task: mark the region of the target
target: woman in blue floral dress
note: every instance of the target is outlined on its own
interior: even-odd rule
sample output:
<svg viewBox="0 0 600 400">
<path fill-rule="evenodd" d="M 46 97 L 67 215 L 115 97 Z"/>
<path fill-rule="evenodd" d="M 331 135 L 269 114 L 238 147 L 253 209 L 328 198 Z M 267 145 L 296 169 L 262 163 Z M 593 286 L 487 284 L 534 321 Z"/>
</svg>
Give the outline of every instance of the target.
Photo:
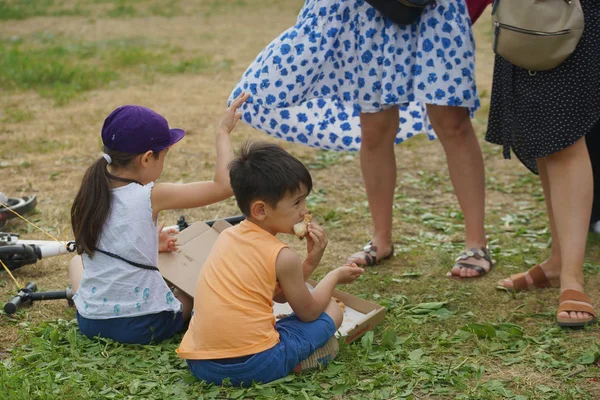
<svg viewBox="0 0 600 400">
<path fill-rule="evenodd" d="M 295 25 L 284 32 L 267 46 L 248 68 L 231 94 L 230 100 L 243 91 L 250 92 L 252 97 L 243 105 L 243 121 L 278 138 L 323 149 L 360 150 L 361 166 L 373 222 L 372 242 L 348 259 L 360 264 L 372 265 L 392 255 L 392 207 L 396 176 L 394 145 L 425 131 L 430 139 L 439 137 L 447 156 L 450 175 L 461 207 L 465 216 L 466 232 L 466 248 L 474 252 L 465 253 L 449 274 L 458 277 L 473 277 L 485 274 L 492 267 L 487 251 L 484 227 L 484 176 L 482 155 L 469 117 L 480 106 L 475 83 L 474 44 L 468 15 L 464 0 L 439 0 L 425 9 L 419 20 L 411 25 L 399 26 L 388 20 L 363 0 L 306 0 Z"/>
</svg>

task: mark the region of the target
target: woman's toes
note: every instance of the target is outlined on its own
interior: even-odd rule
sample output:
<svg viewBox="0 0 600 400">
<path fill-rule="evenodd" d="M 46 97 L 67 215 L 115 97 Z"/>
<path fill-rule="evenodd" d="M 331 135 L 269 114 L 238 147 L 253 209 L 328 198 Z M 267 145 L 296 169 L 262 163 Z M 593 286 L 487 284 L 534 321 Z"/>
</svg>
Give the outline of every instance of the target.
<svg viewBox="0 0 600 400">
<path fill-rule="evenodd" d="M 362 251 L 360 251 L 349 256 L 346 261 L 348 263 L 355 263 L 358 265 L 363 265 L 366 263 L 365 258 L 366 254 Z"/>
<path fill-rule="evenodd" d="M 573 312 L 567 312 L 565 311 L 558 314 L 557 317 L 562 318 L 566 318 L 575 320 L 576 319 L 582 320 L 583 319 L 587 319 L 591 316 L 590 315 L 584 312 L 577 312 L 571 311 Z"/>
<path fill-rule="evenodd" d="M 508 289 L 512 289 L 512 281 L 509 279 L 502 279 L 496 282 L 497 287 L 498 286 L 501 286 Z"/>
<path fill-rule="evenodd" d="M 573 319 L 577 319 L 577 312 L 569 312 L 567 313 L 569 318 Z"/>
<path fill-rule="evenodd" d="M 584 312 L 578 312 L 578 318 L 581 319 L 586 319 L 590 317 L 590 315 Z"/>
<path fill-rule="evenodd" d="M 364 265 L 364 259 L 358 257 L 350 256 L 345 262 L 349 264 L 354 263 L 358 265 Z"/>
</svg>

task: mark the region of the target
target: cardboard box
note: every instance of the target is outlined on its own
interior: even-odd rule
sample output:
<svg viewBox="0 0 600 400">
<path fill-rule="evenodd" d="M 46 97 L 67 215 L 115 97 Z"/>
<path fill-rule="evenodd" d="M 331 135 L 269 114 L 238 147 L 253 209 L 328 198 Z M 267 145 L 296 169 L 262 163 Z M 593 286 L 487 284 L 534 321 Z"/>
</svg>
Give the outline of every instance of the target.
<svg viewBox="0 0 600 400">
<path fill-rule="evenodd" d="M 386 310 L 385 307 L 368 301 L 336 289 L 332 295 L 345 304 L 344 319 L 341 326 L 338 330 L 337 335 L 343 337 L 346 343 L 350 343 L 360 338 L 365 333 L 381 323 L 384 319 Z M 284 304 L 274 303 L 274 313 L 276 316 L 280 314 L 288 314 L 292 312 L 291 307 L 286 303 Z M 312 280 L 307 281 L 312 287 L 316 286 L 318 282 Z"/>
<path fill-rule="evenodd" d="M 209 254 L 212 247 L 220 233 L 233 225 L 223 220 L 217 220 L 211 227 L 203 222 L 196 222 L 176 235 L 179 250 L 175 252 L 163 252 L 159 253 L 158 262 L 158 268 L 164 278 L 185 293 L 193 297 L 195 293 L 197 281 L 200 271 Z"/>
<path fill-rule="evenodd" d="M 159 253 L 158 267 L 163 277 L 172 284 L 185 293 L 193 297 L 195 292 L 198 277 L 202 267 L 220 233 L 231 226 L 228 222 L 219 219 L 211 227 L 203 222 L 196 222 L 178 234 L 177 239 L 178 251 L 171 253 Z M 338 331 L 338 335 L 344 337 L 345 343 L 351 343 L 382 322 L 385 316 L 386 309 L 382 306 L 341 291 L 335 290 L 333 295 L 343 302 L 346 307 L 343 324 Z M 291 307 L 287 304 L 274 303 L 274 315 L 291 313 Z M 316 286 L 317 282 L 309 279 L 309 285 Z"/>
</svg>

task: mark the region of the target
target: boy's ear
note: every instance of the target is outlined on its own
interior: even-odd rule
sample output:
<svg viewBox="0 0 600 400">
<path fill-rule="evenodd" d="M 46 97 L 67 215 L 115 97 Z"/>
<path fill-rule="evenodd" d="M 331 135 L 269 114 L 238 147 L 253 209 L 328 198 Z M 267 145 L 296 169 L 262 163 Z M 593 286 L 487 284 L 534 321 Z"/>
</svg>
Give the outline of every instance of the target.
<svg viewBox="0 0 600 400">
<path fill-rule="evenodd" d="M 257 220 L 262 221 L 266 218 L 267 215 L 266 204 L 265 202 L 261 200 L 257 200 L 257 201 L 252 202 L 250 206 L 250 213 L 252 217 L 253 218 Z"/>
</svg>

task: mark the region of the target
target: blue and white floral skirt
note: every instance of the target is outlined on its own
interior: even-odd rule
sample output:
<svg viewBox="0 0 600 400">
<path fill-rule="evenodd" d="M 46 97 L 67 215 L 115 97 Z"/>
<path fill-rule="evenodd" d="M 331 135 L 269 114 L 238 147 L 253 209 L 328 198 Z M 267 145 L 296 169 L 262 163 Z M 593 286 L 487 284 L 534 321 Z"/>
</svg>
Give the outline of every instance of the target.
<svg viewBox="0 0 600 400">
<path fill-rule="evenodd" d="M 465 0 L 439 0 L 427 7 L 419 20 L 411 25 L 399 26 L 390 22 L 363 0 L 306 0 L 295 25 L 284 32 L 267 46 L 247 69 L 230 96 L 229 102 L 242 91 L 251 92 L 251 98 L 242 106 L 243 120 L 255 128 L 282 139 L 324 149 L 358 150 L 361 142 L 360 113 L 372 113 L 396 106 L 400 108 L 400 121 L 396 144 L 425 131 L 431 140 L 436 137 L 428 118 L 425 104 L 467 107 L 472 113 L 480 106 L 475 81 L 474 42 Z"/>
</svg>

